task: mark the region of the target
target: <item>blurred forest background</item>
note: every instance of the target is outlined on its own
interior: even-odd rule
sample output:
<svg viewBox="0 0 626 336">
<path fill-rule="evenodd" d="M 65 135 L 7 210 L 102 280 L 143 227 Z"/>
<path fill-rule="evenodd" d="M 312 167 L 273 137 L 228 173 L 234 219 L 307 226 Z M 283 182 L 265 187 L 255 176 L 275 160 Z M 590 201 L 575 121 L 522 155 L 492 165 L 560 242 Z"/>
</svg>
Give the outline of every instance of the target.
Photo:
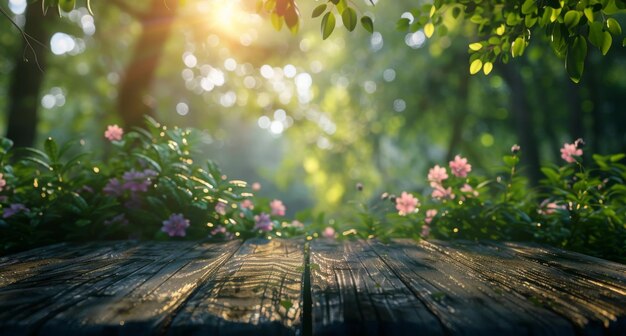
<svg viewBox="0 0 626 336">
<path fill-rule="evenodd" d="M 201 147 L 204 156 L 215 160 L 231 177 L 264 184 L 263 194 L 284 200 L 290 212 L 310 207 L 332 213 L 356 196 L 355 183 L 364 183 L 364 197 L 375 197 L 384 191 L 419 190 L 425 186 L 428 167 L 446 162 L 459 153 L 469 158 L 474 170 L 489 172 L 498 168 L 499 157 L 517 143 L 522 146 L 526 175 L 533 181 L 539 181 L 539 162 L 558 162 L 561 145 L 582 136 L 587 141 L 586 154 L 626 152 L 626 48 L 616 45 L 606 57 L 591 48 L 580 84 L 573 84 L 547 42 L 538 35 L 523 56 L 505 65 L 497 64 L 490 76 L 468 74 L 468 43 L 474 42 L 471 28 L 463 22 L 450 21 L 448 31 L 439 30 L 428 40 L 422 31 L 407 34 L 396 30 L 395 22 L 421 1 L 381 1 L 375 6 L 361 0 L 356 5 L 375 19 L 376 32 L 337 30 L 328 40 L 322 41 L 318 19 L 309 19 L 315 1 L 300 1 L 304 21 L 298 34 L 273 30 L 270 20 L 254 14 L 255 1 L 185 0 L 92 1 L 94 18 L 79 0 L 76 9 L 60 18 L 54 10 L 43 16 L 40 3 L 21 0 L 0 0 L 0 8 L 31 36 L 30 47 L 8 18 L 0 17 L 0 127 L 19 146 L 40 146 L 49 135 L 61 142 L 73 139 L 84 139 L 86 148 L 100 150 L 104 145 L 102 134 L 107 124 L 117 123 L 125 127 L 142 124 L 142 114 L 151 114 L 166 125 L 197 128 L 206 131 Z"/>
</svg>

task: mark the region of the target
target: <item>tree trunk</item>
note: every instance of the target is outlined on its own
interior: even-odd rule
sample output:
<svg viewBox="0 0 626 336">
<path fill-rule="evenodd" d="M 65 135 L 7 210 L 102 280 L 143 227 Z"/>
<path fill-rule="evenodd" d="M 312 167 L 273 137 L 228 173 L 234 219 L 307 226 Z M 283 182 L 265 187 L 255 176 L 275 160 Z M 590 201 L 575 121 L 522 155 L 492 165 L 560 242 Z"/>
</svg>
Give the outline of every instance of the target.
<svg viewBox="0 0 626 336">
<path fill-rule="evenodd" d="M 525 172 L 529 178 L 532 185 L 537 185 L 540 178 L 540 168 L 538 146 L 536 136 L 533 130 L 534 129 L 532 113 L 526 98 L 527 92 L 522 78 L 520 74 L 520 69 L 514 68 L 512 64 L 506 64 L 501 67 L 501 73 L 509 88 L 510 94 L 510 108 L 514 118 L 516 133 L 523 151 L 522 162 L 527 168 Z"/>
<path fill-rule="evenodd" d="M 31 47 L 24 40 L 24 49 L 16 55 L 15 67 L 11 74 L 11 78 L 9 86 L 8 117 L 6 136 L 11 139 L 16 147 L 24 147 L 33 146 L 35 139 L 38 119 L 39 95 L 45 72 L 47 61 L 47 49 L 52 31 L 45 26 L 53 20 L 54 14 L 43 15 L 41 7 L 34 4 L 29 4 L 26 11 L 26 22 L 24 28 L 24 32 L 28 37 Z"/>
<path fill-rule="evenodd" d="M 144 126 L 143 119 L 144 115 L 154 115 L 154 106 L 149 95 L 150 86 L 152 82 L 171 29 L 176 13 L 178 1 L 152 0 L 149 10 L 140 18 L 142 22 L 142 32 L 135 45 L 133 56 L 127 66 L 119 87 L 117 105 L 118 112 L 123 120 L 125 127 Z"/>
</svg>

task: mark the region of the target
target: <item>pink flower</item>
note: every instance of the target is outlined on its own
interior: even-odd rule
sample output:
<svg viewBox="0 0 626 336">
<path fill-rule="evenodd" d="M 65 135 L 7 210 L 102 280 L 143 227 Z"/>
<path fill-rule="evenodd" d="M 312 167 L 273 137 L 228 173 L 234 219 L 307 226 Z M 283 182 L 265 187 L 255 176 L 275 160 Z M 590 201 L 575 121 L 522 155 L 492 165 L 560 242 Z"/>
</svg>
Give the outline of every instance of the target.
<svg viewBox="0 0 626 336">
<path fill-rule="evenodd" d="M 466 183 L 460 189 L 460 191 L 466 194 L 470 194 L 466 196 L 468 196 L 469 197 L 473 195 L 474 197 L 478 197 L 479 195 L 478 191 L 474 190 L 471 185 L 470 185 Z"/>
<path fill-rule="evenodd" d="M 189 220 L 185 219 L 182 214 L 172 214 L 167 220 L 163 221 L 163 226 L 161 231 L 165 232 L 171 237 L 179 236 L 184 238 L 186 235 L 186 230 L 190 225 Z"/>
<path fill-rule="evenodd" d="M 267 232 L 272 230 L 273 228 L 273 223 L 270 218 L 270 215 L 264 213 L 260 213 L 262 214 L 255 216 L 255 225 L 254 229 L 256 229 Z"/>
<path fill-rule="evenodd" d="M 326 238 L 334 238 L 336 233 L 334 228 L 330 227 L 326 227 L 322 233 L 322 236 Z"/>
<path fill-rule="evenodd" d="M 517 154 L 521 149 L 521 147 L 519 145 L 515 144 L 511 147 L 511 151 L 513 154 Z"/>
<path fill-rule="evenodd" d="M 257 182 L 254 182 L 252 185 L 252 189 L 253 191 L 257 191 L 261 190 L 261 184 Z"/>
<path fill-rule="evenodd" d="M 1 172 L 0 175 L 0 190 L 1 192 L 6 185 L 6 179 L 5 181 L 4 176 Z"/>
<path fill-rule="evenodd" d="M 218 202 L 215 206 L 215 212 L 223 216 L 226 214 L 226 204 L 222 202 Z"/>
<path fill-rule="evenodd" d="M 226 234 L 227 231 L 225 227 L 220 225 L 211 230 L 210 234 L 213 236 L 217 235 L 218 234 Z"/>
<path fill-rule="evenodd" d="M 117 125 L 109 125 L 106 130 L 104 134 L 105 138 L 106 138 L 111 141 L 118 141 L 122 139 L 123 133 L 123 129 L 121 128 Z"/>
<path fill-rule="evenodd" d="M 23 204 L 19 203 L 14 203 L 9 206 L 9 208 L 5 209 L 2 217 L 6 219 L 11 217 L 21 212 L 27 212 L 31 211 Z"/>
<path fill-rule="evenodd" d="M 437 210 L 435 209 L 430 209 L 426 211 L 426 214 L 425 223 L 429 225 L 432 221 L 433 219 L 437 214 Z"/>
<path fill-rule="evenodd" d="M 297 220 L 293 220 L 290 225 L 292 227 L 298 229 L 302 229 L 304 228 L 304 224 L 301 222 Z"/>
<path fill-rule="evenodd" d="M 406 192 L 402 192 L 401 196 L 396 199 L 396 208 L 398 211 L 399 215 L 404 216 L 415 211 L 416 207 L 420 206 L 419 200 L 412 195 Z"/>
<path fill-rule="evenodd" d="M 429 236 L 430 234 L 430 226 L 428 225 L 423 225 L 422 228 L 421 234 L 422 238 L 425 238 Z"/>
<path fill-rule="evenodd" d="M 271 214 L 273 215 L 280 216 L 284 216 L 285 214 L 286 208 L 282 202 L 282 201 L 274 199 L 270 204 L 271 210 Z"/>
<path fill-rule="evenodd" d="M 433 188 L 435 185 L 439 185 L 443 182 L 442 181 L 448 178 L 447 172 L 445 167 L 440 167 L 439 165 L 435 165 L 434 167 L 429 170 L 428 177 L 429 182 L 430 180 L 430 184 Z"/>
<path fill-rule="evenodd" d="M 467 177 L 467 175 L 471 170 L 471 165 L 468 163 L 466 158 L 463 158 L 458 155 L 456 155 L 454 160 L 449 162 L 449 164 L 452 174 L 453 174 L 458 177 Z"/>
<path fill-rule="evenodd" d="M 254 208 L 253 202 L 251 200 L 247 199 L 240 203 L 240 208 L 245 209 L 253 210 Z"/>
<path fill-rule="evenodd" d="M 563 147 L 563 148 L 560 149 L 562 159 L 569 163 L 573 163 L 577 161 L 576 160 L 573 156 L 580 156 L 584 155 L 582 149 L 577 148 L 577 144 L 569 144 L 565 143 Z"/>
<path fill-rule="evenodd" d="M 564 205 L 559 205 L 555 202 L 550 202 L 546 199 L 540 204 L 540 208 L 538 211 L 539 214 L 545 215 L 549 215 L 553 214 L 558 210 L 565 210 L 568 208 Z"/>
<path fill-rule="evenodd" d="M 449 187 L 446 189 L 439 185 L 435 186 L 432 192 L 431 196 L 435 199 L 441 200 L 442 199 L 454 199 L 455 195 L 452 193 L 452 189 Z"/>
</svg>

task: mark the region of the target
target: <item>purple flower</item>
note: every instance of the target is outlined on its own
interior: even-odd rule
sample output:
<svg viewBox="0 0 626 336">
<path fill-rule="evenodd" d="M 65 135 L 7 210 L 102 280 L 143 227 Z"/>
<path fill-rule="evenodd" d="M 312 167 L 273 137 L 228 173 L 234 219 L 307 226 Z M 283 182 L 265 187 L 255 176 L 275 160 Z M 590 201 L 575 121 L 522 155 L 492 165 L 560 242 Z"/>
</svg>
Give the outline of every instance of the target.
<svg viewBox="0 0 626 336">
<path fill-rule="evenodd" d="M 146 176 L 145 172 L 138 172 L 134 170 L 130 170 L 132 171 L 125 172 L 122 177 L 124 181 L 123 188 L 132 192 L 147 192 L 151 182 L 150 178 Z"/>
<path fill-rule="evenodd" d="M 186 230 L 190 225 L 189 220 L 185 219 L 182 214 L 172 214 L 167 220 L 163 221 L 163 226 L 161 230 L 166 233 L 171 237 L 179 236 L 184 238 L 186 235 Z"/>
<path fill-rule="evenodd" d="M 27 212 L 31 211 L 23 204 L 19 203 L 14 203 L 9 206 L 9 208 L 5 209 L 3 214 L 3 218 L 7 218 L 11 217 L 20 212 Z"/>
<path fill-rule="evenodd" d="M 112 178 L 103 189 L 104 193 L 110 196 L 118 197 L 122 195 L 123 193 L 123 189 L 122 185 L 118 179 L 116 178 Z"/>
<path fill-rule="evenodd" d="M 143 172 L 144 176 L 149 179 L 158 176 L 158 172 L 155 171 L 151 169 L 145 169 Z"/>
<path fill-rule="evenodd" d="M 261 215 L 255 216 L 255 225 L 254 229 L 257 229 L 263 231 L 271 231 L 273 228 L 273 223 L 270 218 L 270 215 L 263 213 L 259 214 Z"/>
</svg>

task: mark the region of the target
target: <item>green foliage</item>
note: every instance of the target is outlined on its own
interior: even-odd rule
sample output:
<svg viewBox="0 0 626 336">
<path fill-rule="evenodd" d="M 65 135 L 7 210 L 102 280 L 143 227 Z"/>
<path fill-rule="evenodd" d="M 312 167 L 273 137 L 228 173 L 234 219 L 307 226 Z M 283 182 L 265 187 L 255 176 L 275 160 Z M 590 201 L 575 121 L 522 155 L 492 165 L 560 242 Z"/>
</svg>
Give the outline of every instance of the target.
<svg viewBox="0 0 626 336">
<path fill-rule="evenodd" d="M 323 15 L 320 27 L 323 39 L 328 38 L 332 33 L 336 25 L 336 14 L 341 17 L 344 27 L 351 32 L 356 28 L 357 22 L 361 22 L 361 26 L 366 30 L 371 33 L 373 32 L 373 21 L 368 15 L 362 15 L 360 19 L 356 9 L 346 0 L 328 0 L 327 3 L 320 4 L 312 10 L 311 17 L 316 18 Z M 297 32 L 299 27 L 300 14 L 295 0 L 257 0 L 257 12 L 270 14 L 272 24 L 276 30 L 281 30 L 283 21 L 292 32 Z"/>
<path fill-rule="evenodd" d="M 545 177 L 539 189 L 531 188 L 526 178 L 517 173 L 520 155 L 517 149 L 513 154 L 504 156 L 501 168 L 495 177 L 453 175 L 438 182 L 431 181 L 431 197 L 424 196 L 411 213 L 398 213 L 402 199 L 385 193 L 369 205 L 356 201 L 353 211 L 347 213 L 339 221 L 353 224 L 340 228 L 344 233 L 338 236 L 386 239 L 394 237 L 410 237 L 416 239 L 430 236 L 441 239 L 459 239 L 478 240 L 482 239 L 528 241 L 535 241 L 619 261 L 626 261 L 626 186 L 626 165 L 622 164 L 625 154 L 603 156 L 593 155 L 593 164 L 583 168 L 580 158 L 561 167 L 549 165 L 541 168 Z M 445 193 L 436 193 L 438 187 Z"/>
<path fill-rule="evenodd" d="M 450 23 L 450 18 L 469 21 L 475 28 L 473 35 L 478 41 L 470 44 L 470 73 L 474 74 L 479 71 L 482 64 L 501 62 L 506 63 L 512 58 L 522 56 L 532 38 L 543 35 L 547 37 L 556 55 L 565 59 L 565 66 L 570 79 L 577 84 L 582 76 L 587 55 L 587 41 L 598 48 L 604 56 L 612 46 L 613 37 L 619 38 L 622 33 L 619 23 L 613 16 L 619 13 L 623 13 L 626 8 L 626 1 L 621 0 L 549 1 L 527 0 L 523 1 L 437 0 L 431 5 L 424 5 L 411 11 L 416 20 L 410 25 L 408 20 L 403 18 L 398 21 L 398 29 L 415 31 L 423 29 L 427 38 L 431 36 L 435 27 L 440 28 Z"/>
<path fill-rule="evenodd" d="M 30 148 L 13 150 L 11 141 L 4 138 L 0 141 L 0 204 L 2 211 L 0 222 L 0 246 L 4 251 L 63 241 L 79 241 L 99 239 L 166 239 L 165 222 L 174 214 L 181 214 L 190 224 L 182 236 L 193 239 L 209 237 L 247 237 L 259 235 L 275 235 L 290 236 L 300 233 L 300 227 L 284 222 L 283 214 L 278 213 L 263 226 L 258 225 L 258 215 L 274 212 L 268 200 L 256 197 L 244 181 L 230 180 L 210 161 L 199 163 L 193 156 L 195 144 L 200 139 L 195 131 L 177 128 L 169 129 L 150 119 L 147 129 L 136 129 L 124 135 L 121 140 L 111 142 L 106 156 L 102 162 L 94 155 L 85 151 L 83 142 L 70 143 L 60 146 L 51 138 L 47 139 L 43 151 Z"/>
</svg>

